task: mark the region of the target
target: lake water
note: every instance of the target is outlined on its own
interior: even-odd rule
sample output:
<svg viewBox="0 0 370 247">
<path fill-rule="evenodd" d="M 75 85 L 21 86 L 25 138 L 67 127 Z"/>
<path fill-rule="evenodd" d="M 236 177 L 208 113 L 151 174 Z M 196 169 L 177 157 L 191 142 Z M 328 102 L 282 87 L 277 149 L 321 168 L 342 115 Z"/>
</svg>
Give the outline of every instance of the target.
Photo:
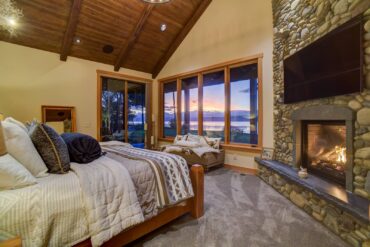
<svg viewBox="0 0 370 247">
<path fill-rule="evenodd" d="M 203 126 L 204 130 L 211 131 L 222 131 L 224 128 L 224 122 L 215 122 L 205 121 L 204 123 L 203 121 Z M 231 121 L 231 128 L 234 129 L 238 129 L 242 131 L 244 133 L 250 133 L 250 122 Z M 190 124 L 190 130 L 198 130 L 198 121 L 191 121 Z M 170 122 L 168 121 L 165 122 L 165 127 L 169 128 L 170 126 Z"/>
</svg>

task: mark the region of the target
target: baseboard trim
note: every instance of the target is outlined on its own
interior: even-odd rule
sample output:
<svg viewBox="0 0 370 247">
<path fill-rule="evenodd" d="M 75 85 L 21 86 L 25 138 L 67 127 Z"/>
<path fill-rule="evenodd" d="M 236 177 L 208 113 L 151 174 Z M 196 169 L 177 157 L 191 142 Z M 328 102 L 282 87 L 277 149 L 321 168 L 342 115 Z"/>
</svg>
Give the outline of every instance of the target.
<svg viewBox="0 0 370 247">
<path fill-rule="evenodd" d="M 231 170 L 241 173 L 255 175 L 257 174 L 257 169 L 253 168 L 249 168 L 237 166 L 226 164 L 224 164 L 224 167 Z"/>
</svg>

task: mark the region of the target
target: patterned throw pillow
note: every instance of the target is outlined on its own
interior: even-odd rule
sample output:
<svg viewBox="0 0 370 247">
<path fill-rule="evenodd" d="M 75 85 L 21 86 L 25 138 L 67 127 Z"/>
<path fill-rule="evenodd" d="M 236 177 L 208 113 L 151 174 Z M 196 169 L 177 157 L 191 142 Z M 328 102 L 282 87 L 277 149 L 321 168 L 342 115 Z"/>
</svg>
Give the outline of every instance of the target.
<svg viewBox="0 0 370 247">
<path fill-rule="evenodd" d="M 43 160 L 48 168 L 49 173 L 55 173 L 59 174 L 66 173 L 70 170 L 70 159 L 67 146 L 63 140 L 54 129 L 46 125 L 41 123 L 37 123 L 33 122 L 29 127 L 29 135 L 32 141 Z"/>
<path fill-rule="evenodd" d="M 206 138 L 208 145 L 215 149 L 220 149 L 221 139 L 222 138 L 214 138 L 206 137 Z"/>
</svg>

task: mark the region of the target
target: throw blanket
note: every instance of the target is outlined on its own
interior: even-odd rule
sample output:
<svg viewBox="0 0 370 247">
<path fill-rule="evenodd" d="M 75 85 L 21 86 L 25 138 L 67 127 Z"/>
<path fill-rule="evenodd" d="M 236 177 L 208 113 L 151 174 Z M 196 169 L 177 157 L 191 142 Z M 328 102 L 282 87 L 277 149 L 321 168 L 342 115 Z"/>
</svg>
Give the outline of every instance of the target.
<svg viewBox="0 0 370 247">
<path fill-rule="evenodd" d="M 176 155 L 160 152 L 134 148 L 124 145 L 119 145 L 115 144 L 109 145 L 106 144 L 102 147 L 104 151 L 118 155 L 130 159 L 146 161 L 152 169 L 155 175 L 156 185 L 157 187 L 158 207 L 162 208 L 163 207 L 172 205 L 189 198 L 194 195 L 189 173 L 189 169 L 185 160 L 181 157 Z"/>
<path fill-rule="evenodd" d="M 162 148 L 163 153 L 164 152 L 169 152 L 167 153 L 176 152 L 193 153 L 195 153 L 198 157 L 202 158 L 203 155 L 207 153 L 220 153 L 220 150 L 207 146 L 188 147 L 186 147 L 179 145 L 167 145 Z"/>
<path fill-rule="evenodd" d="M 134 186 L 127 169 L 119 163 L 106 157 L 102 157 L 88 164 L 82 164 L 72 163 L 72 168 L 79 178 L 84 197 L 85 205 L 87 212 L 87 217 L 91 239 L 93 246 L 99 246 L 127 228 L 143 222 L 144 218 L 139 204 Z"/>
</svg>

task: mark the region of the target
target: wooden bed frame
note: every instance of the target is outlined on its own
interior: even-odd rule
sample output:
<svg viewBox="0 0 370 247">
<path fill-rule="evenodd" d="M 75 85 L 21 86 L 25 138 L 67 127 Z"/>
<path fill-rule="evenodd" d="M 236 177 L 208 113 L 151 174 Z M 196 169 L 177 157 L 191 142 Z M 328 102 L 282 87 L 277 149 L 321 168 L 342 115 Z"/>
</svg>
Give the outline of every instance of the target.
<svg viewBox="0 0 370 247">
<path fill-rule="evenodd" d="M 194 191 L 194 197 L 176 205 L 166 209 L 161 212 L 156 216 L 142 223 L 122 232 L 103 244 L 103 246 L 111 247 L 115 246 L 120 247 L 128 244 L 151 232 L 185 214 L 190 213 L 192 217 L 196 219 L 201 217 L 204 213 L 204 168 L 200 165 L 192 165 L 190 170 L 190 174 L 193 187 Z M 76 247 L 92 247 L 90 239 L 84 241 L 74 246 Z"/>
</svg>

